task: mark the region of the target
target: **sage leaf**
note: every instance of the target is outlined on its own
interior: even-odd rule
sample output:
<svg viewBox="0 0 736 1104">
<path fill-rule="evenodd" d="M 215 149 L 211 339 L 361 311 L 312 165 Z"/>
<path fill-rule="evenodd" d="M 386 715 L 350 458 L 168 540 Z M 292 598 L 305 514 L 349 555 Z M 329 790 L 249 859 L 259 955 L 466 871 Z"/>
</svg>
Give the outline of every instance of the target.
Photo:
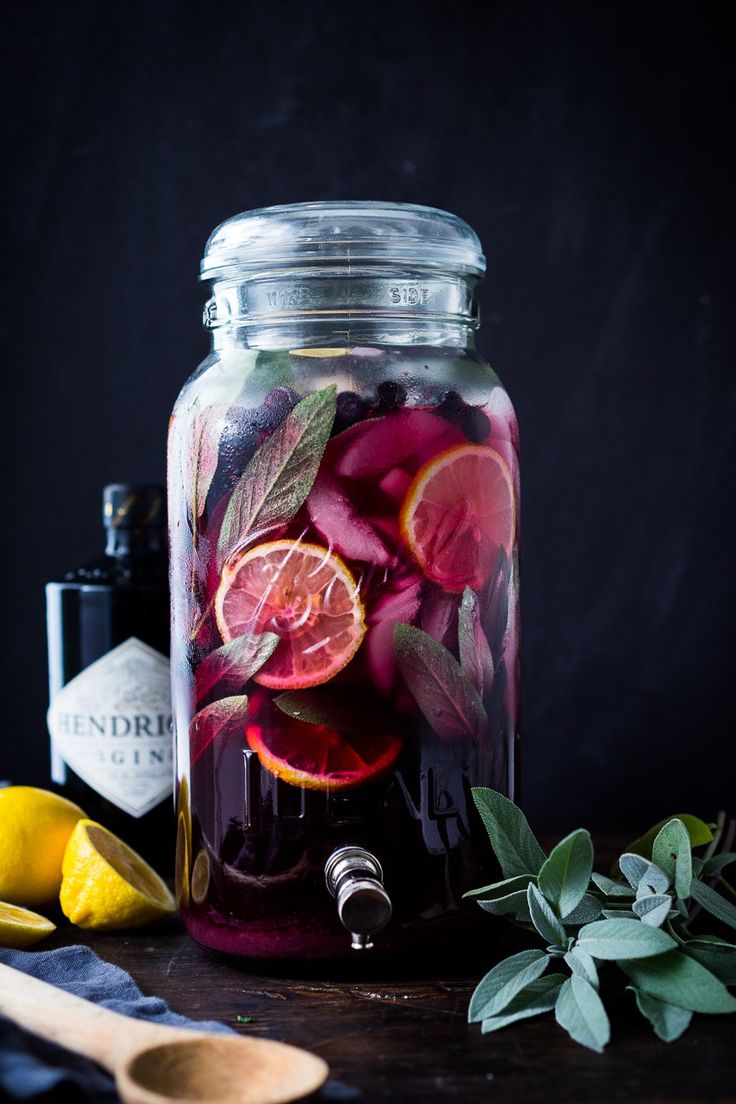
<svg viewBox="0 0 736 1104">
<path fill-rule="evenodd" d="M 624 918 L 596 921 L 581 928 L 578 934 L 578 945 L 589 952 L 593 957 L 602 960 L 623 960 L 645 958 L 661 954 L 676 946 L 675 940 L 666 933 L 658 929 L 643 924 L 638 920 Z"/>
<path fill-rule="evenodd" d="M 573 1040 L 601 1054 L 610 1038 L 610 1024 L 603 1004 L 596 990 L 582 977 L 575 975 L 566 980 L 560 991 L 555 1008 L 555 1019 L 566 1030 Z"/>
<path fill-rule="evenodd" d="M 533 834 L 523 813 L 513 802 L 495 790 L 480 787 L 476 787 L 471 790 L 474 802 L 488 834 L 492 847 L 506 878 L 527 874 L 537 875 L 545 860 L 545 855 Z"/>
<path fill-rule="evenodd" d="M 654 1031 L 658 1038 L 665 1042 L 674 1041 L 681 1036 L 690 1024 L 693 1013 L 688 1010 L 672 1005 L 653 997 L 633 986 L 626 987 L 634 992 L 638 1008 L 642 1015 L 652 1024 Z"/>
<path fill-rule="evenodd" d="M 219 568 L 248 542 L 261 540 L 266 533 L 285 524 L 292 519 L 306 499 L 314 482 L 334 419 L 336 407 L 336 387 L 332 385 L 302 399 L 292 410 L 273 434 L 262 443 L 253 456 L 235 485 L 224 516 L 217 545 L 217 559 Z"/>
<path fill-rule="evenodd" d="M 698 961 L 675 949 L 655 957 L 629 961 L 621 961 L 619 965 L 636 988 L 660 1000 L 692 1011 L 710 1014 L 736 1012 L 736 999 L 729 993 L 724 984 Z"/>
<path fill-rule="evenodd" d="M 555 914 L 552 908 L 535 884 L 530 883 L 527 889 L 527 903 L 532 922 L 540 935 L 550 944 L 557 947 L 562 947 L 566 941 L 566 934 L 564 928 Z"/>
<path fill-rule="evenodd" d="M 470 679 L 481 697 L 488 695 L 493 687 L 494 675 L 494 665 L 489 644 L 481 624 L 478 597 L 470 587 L 466 587 L 463 593 L 458 612 L 458 639 L 460 662 L 463 669 Z"/>
<path fill-rule="evenodd" d="M 736 852 L 721 852 L 723 853 L 713 855 L 702 863 L 700 870 L 695 872 L 708 876 L 718 874 L 729 865 L 736 861 Z"/>
<path fill-rule="evenodd" d="M 692 848 L 711 842 L 713 838 L 713 834 L 709 826 L 699 818 L 689 814 L 678 813 L 664 819 L 655 824 L 651 829 L 628 845 L 627 852 L 639 855 L 651 859 L 654 840 L 664 825 L 673 819 L 677 819 L 683 823 L 688 833 Z"/>
<path fill-rule="evenodd" d="M 204 511 L 207 496 L 219 461 L 217 425 L 222 416 L 222 407 L 216 405 L 194 416 L 189 439 L 191 446 L 181 455 L 184 471 L 185 488 L 191 488 L 192 502 L 192 515 L 195 523 Z"/>
<path fill-rule="evenodd" d="M 465 672 L 449 650 L 420 629 L 406 624 L 398 623 L 394 626 L 394 645 L 396 657 L 405 682 L 420 709 L 438 736 L 443 739 L 466 738 L 477 740 L 487 726 L 487 717 L 478 692 Z"/>
<path fill-rule="evenodd" d="M 622 872 L 631 886 L 636 890 L 643 884 L 655 892 L 662 893 L 669 889 L 670 881 L 666 874 L 653 863 L 636 854 L 630 853 L 623 853 L 619 859 L 619 865 Z"/>
<path fill-rule="evenodd" d="M 685 942 L 683 949 L 685 953 L 699 962 L 704 966 L 715 976 L 726 985 L 736 985 L 736 945 L 727 943 L 713 936 L 700 936 Z"/>
<path fill-rule="evenodd" d="M 597 990 L 599 986 L 599 981 L 597 969 L 592 955 L 581 946 L 577 945 L 564 955 L 564 960 L 572 972 L 574 974 L 582 977 Z"/>
<path fill-rule="evenodd" d="M 659 928 L 669 915 L 672 905 L 672 898 L 667 894 L 650 894 L 635 901 L 632 905 L 632 911 L 645 924 Z"/>
<path fill-rule="evenodd" d="M 601 903 L 593 894 L 586 893 L 581 899 L 577 906 L 565 917 L 565 922 L 566 926 L 577 926 L 590 923 L 598 918 L 601 914 Z"/>
<path fill-rule="evenodd" d="M 528 906 L 527 892 L 523 890 L 514 892 L 503 897 L 480 901 L 478 903 L 483 910 L 493 915 L 513 915 L 515 919 L 521 922 L 531 922 L 531 917 Z"/>
<path fill-rule="evenodd" d="M 692 874 L 692 858 L 689 834 L 682 821 L 675 818 L 665 824 L 655 838 L 652 848 L 652 860 L 666 875 L 675 887 L 677 897 L 684 899 L 689 896 Z"/>
<path fill-rule="evenodd" d="M 625 918 L 630 919 L 634 918 L 638 919 L 632 910 L 627 908 L 606 909 L 604 908 L 601 912 L 602 916 L 607 919 L 616 919 Z"/>
<path fill-rule="evenodd" d="M 511 956 L 496 965 L 480 982 L 472 995 L 468 1012 L 468 1023 L 478 1022 L 501 1012 L 520 991 L 543 974 L 549 962 L 549 957 L 541 950 L 526 950 Z"/>
<path fill-rule="evenodd" d="M 727 901 L 710 886 L 696 878 L 692 878 L 691 895 L 694 900 L 710 913 L 723 923 L 732 928 L 736 929 L 736 907 Z"/>
<path fill-rule="evenodd" d="M 530 983 L 509 1002 L 503 1012 L 482 1021 L 481 1029 L 484 1034 L 496 1031 L 514 1022 L 552 1010 L 555 1006 L 559 992 L 566 979 L 563 974 L 550 974 L 541 977 Z"/>
<path fill-rule="evenodd" d="M 607 897 L 615 897 L 630 898 L 634 896 L 634 891 L 631 886 L 597 873 L 593 872 L 591 876 L 594 883 Z"/>
<path fill-rule="evenodd" d="M 533 879 L 532 875 L 524 874 L 469 891 L 463 894 L 463 899 L 474 899 L 484 901 L 499 899 L 517 891 L 522 891 L 526 895 L 527 886 Z"/>
<path fill-rule="evenodd" d="M 279 635 L 271 633 L 254 634 L 246 633 L 217 648 L 204 658 L 197 668 L 195 674 L 197 700 L 200 701 L 216 688 L 219 697 L 242 693 L 248 680 L 255 674 L 271 655 L 280 641 Z"/>
<path fill-rule="evenodd" d="M 537 884 L 544 897 L 556 908 L 563 919 L 579 904 L 588 888 L 591 877 L 593 861 L 593 844 L 589 833 L 583 828 L 571 833 L 555 846 L 539 871 Z"/>
<path fill-rule="evenodd" d="M 313 689 L 283 692 L 274 698 L 274 704 L 285 714 L 306 723 L 330 727 L 342 732 L 370 736 L 380 729 L 384 730 L 390 722 L 385 705 L 363 695 L 352 686 L 330 686 Z"/>
<path fill-rule="evenodd" d="M 209 704 L 195 714 L 190 723 L 189 730 L 191 764 L 196 763 L 201 756 L 214 740 L 220 740 L 232 733 L 237 734 L 244 742 L 246 725 L 248 714 L 248 698 L 244 694 L 224 698 Z"/>
</svg>

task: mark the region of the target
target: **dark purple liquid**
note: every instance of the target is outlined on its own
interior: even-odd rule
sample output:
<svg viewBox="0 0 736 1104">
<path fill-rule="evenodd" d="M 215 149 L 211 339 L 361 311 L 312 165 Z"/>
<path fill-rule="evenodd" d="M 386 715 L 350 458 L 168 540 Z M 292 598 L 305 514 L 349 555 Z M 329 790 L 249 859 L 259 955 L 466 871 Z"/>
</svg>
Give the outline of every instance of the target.
<svg viewBox="0 0 736 1104">
<path fill-rule="evenodd" d="M 316 514 L 310 499 L 276 537 L 336 549 L 358 583 L 368 629 L 353 659 L 324 686 L 342 688 L 379 706 L 375 743 L 390 749 L 391 761 L 380 773 L 357 774 L 345 787 L 328 773 L 305 786 L 275 775 L 269 753 L 275 749 L 290 769 L 312 763 L 311 749 L 320 736 L 314 725 L 285 718 L 272 701 L 283 691 L 251 680 L 239 691 L 248 695 L 250 712 L 246 724 L 216 735 L 204 749 L 193 749 L 190 778 L 180 793 L 180 862 L 180 903 L 188 929 L 199 942 L 216 949 L 254 956 L 330 957 L 349 953 L 349 941 L 324 885 L 324 863 L 335 847 L 355 843 L 379 856 L 395 913 L 380 942 L 387 950 L 429 941 L 459 916 L 460 896 L 481 877 L 470 841 L 471 786 L 489 785 L 513 795 L 517 722 L 516 587 L 513 548 L 490 546 L 472 558 L 467 541 L 433 550 L 426 564 L 419 563 L 405 536 L 406 503 L 422 472 L 452 450 L 487 449 L 517 491 L 516 425 L 508 401 L 470 408 L 452 391 L 434 408 L 405 408 L 406 393 L 399 384 L 384 384 L 373 406 L 348 391 L 338 397 L 336 422 L 319 471 L 338 483 L 358 517 L 368 522 L 388 556 L 385 562 L 370 541 L 364 558 L 344 554 L 344 521 Z M 458 658 L 458 613 L 464 573 L 472 574 L 485 633 L 494 660 L 494 682 L 483 698 L 487 722 L 479 739 L 451 738 L 434 730 L 406 686 L 393 654 L 393 623 L 414 623 Z M 223 640 L 212 606 L 221 575 L 205 550 L 213 548 L 231 490 L 254 452 L 291 408 L 297 396 L 280 387 L 262 411 L 230 410 L 227 420 L 231 432 L 220 437 L 220 457 L 198 539 L 204 562 L 197 575 L 199 616 L 189 654 L 193 671 Z M 448 541 L 464 517 L 461 500 L 475 501 L 476 489 L 468 485 L 449 504 Z M 351 738 L 348 732 L 335 732 L 335 746 Z M 459 583 L 447 573 L 456 561 Z M 196 872 L 190 888 L 185 883 L 192 866 Z M 303 729 L 303 739 L 295 738 L 292 726 Z M 190 716 L 204 705 L 192 701 Z"/>
</svg>

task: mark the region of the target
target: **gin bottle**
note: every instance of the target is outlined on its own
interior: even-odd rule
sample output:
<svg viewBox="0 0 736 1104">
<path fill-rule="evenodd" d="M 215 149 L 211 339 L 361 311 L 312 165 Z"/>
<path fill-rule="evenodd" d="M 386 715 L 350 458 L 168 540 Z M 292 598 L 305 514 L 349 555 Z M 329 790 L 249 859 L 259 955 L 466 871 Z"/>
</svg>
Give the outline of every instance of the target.
<svg viewBox="0 0 736 1104">
<path fill-rule="evenodd" d="M 50 705 L 47 718 L 51 742 L 51 776 L 54 787 L 81 806 L 89 816 L 110 828 L 165 873 L 173 856 L 171 802 L 173 771 L 169 660 L 169 608 L 165 530 L 164 491 L 159 487 L 114 483 L 103 488 L 103 514 L 107 542 L 102 556 L 46 584 Z"/>
</svg>

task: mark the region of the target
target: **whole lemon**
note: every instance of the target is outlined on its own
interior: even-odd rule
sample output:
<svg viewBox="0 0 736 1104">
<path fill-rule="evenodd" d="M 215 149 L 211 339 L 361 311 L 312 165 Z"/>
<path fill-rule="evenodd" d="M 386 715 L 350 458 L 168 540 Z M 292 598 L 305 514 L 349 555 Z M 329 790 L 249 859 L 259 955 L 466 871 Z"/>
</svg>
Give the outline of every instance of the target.
<svg viewBox="0 0 736 1104">
<path fill-rule="evenodd" d="M 39 906 L 53 903 L 58 897 L 62 876 L 62 860 L 68 840 L 76 824 L 85 814 L 79 807 L 66 799 L 44 789 L 20 785 L 0 788 L 0 900 L 22 906 Z"/>
</svg>

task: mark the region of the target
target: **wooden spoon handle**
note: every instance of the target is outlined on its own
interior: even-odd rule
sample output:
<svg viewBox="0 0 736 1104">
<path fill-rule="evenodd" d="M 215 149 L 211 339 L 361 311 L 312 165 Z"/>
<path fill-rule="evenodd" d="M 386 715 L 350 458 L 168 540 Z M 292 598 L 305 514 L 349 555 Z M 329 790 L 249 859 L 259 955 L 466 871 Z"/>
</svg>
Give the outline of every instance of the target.
<svg viewBox="0 0 736 1104">
<path fill-rule="evenodd" d="M 191 1036 L 190 1032 L 137 1020 L 116 1013 L 0 963 L 0 1012 L 18 1024 L 43 1037 L 94 1060 L 112 1073 L 131 1055 L 145 1046 Z"/>
</svg>

